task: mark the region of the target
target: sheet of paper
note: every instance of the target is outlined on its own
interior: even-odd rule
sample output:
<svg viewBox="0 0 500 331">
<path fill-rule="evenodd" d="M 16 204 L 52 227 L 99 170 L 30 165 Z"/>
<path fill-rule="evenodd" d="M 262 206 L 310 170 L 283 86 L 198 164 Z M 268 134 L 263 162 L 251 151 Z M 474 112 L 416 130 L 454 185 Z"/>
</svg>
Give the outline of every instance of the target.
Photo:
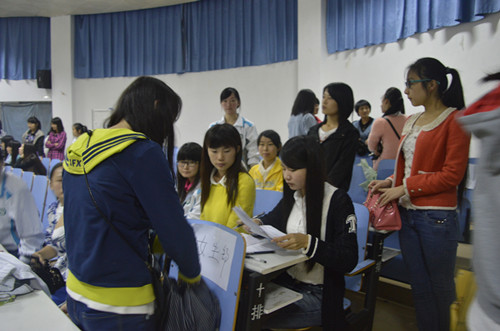
<svg viewBox="0 0 500 331">
<path fill-rule="evenodd" d="M 259 235 L 266 238 L 270 238 L 269 237 L 261 228 L 258 224 L 254 223 L 250 217 L 238 206 L 234 206 L 233 209 L 239 218 L 245 225 L 249 227 L 251 233 Z"/>
<path fill-rule="evenodd" d="M 272 238 L 284 236 L 287 235 L 274 227 L 270 225 L 261 225 L 260 227 L 267 235 L 267 237 Z"/>
</svg>

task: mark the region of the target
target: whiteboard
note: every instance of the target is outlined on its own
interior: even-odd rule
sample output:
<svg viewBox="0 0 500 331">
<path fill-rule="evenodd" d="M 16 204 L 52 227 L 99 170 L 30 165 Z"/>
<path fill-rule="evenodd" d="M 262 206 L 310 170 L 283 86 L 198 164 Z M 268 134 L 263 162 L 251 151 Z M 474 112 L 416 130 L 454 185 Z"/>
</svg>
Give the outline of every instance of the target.
<svg viewBox="0 0 500 331">
<path fill-rule="evenodd" d="M 104 128 L 104 122 L 108 119 L 111 114 L 112 110 L 113 109 L 110 108 L 106 109 L 92 109 L 92 130 L 100 128 Z"/>
</svg>

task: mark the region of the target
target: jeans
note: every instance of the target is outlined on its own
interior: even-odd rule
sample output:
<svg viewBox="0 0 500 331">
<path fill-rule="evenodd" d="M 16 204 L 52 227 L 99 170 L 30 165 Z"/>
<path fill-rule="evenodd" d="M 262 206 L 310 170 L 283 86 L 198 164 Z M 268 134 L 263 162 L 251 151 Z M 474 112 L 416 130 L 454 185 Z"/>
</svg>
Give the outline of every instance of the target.
<svg viewBox="0 0 500 331">
<path fill-rule="evenodd" d="M 87 305 L 73 299 L 68 294 L 67 299 L 67 311 L 73 323 L 83 330 L 155 330 L 155 317 L 150 315 L 136 314 L 129 314 L 125 315 L 100 311 L 89 308 Z"/>
<path fill-rule="evenodd" d="M 322 285 L 313 285 L 300 282 L 293 279 L 286 273 L 284 273 L 277 278 L 274 282 L 280 285 L 302 294 L 303 298 L 270 314 L 268 318 L 263 321 L 263 327 L 273 329 L 285 329 L 302 328 L 310 326 L 317 326 L 321 325 L 321 312 L 323 289 Z"/>
<path fill-rule="evenodd" d="M 410 273 L 410 280 L 416 313 L 418 328 L 422 331 L 448 331 L 450 320 L 450 306 L 455 299 L 456 295 L 454 278 L 455 264 L 459 234 L 459 228 L 456 210 L 408 210 L 404 208 L 400 208 L 401 213 L 402 225 L 399 235 L 401 251 L 406 266 Z"/>
</svg>

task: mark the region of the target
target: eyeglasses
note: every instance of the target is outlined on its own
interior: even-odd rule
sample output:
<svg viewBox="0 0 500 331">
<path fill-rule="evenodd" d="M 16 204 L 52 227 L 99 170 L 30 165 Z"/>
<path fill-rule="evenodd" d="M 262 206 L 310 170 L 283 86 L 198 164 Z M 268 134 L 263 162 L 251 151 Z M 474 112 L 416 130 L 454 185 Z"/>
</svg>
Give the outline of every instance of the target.
<svg viewBox="0 0 500 331">
<path fill-rule="evenodd" d="M 191 168 L 198 164 L 198 161 L 178 161 L 178 163 L 179 167 L 184 168 L 182 167 L 186 167 L 186 166 Z"/>
<path fill-rule="evenodd" d="M 407 88 L 411 88 L 411 86 L 415 83 L 431 81 L 434 79 L 420 79 L 418 80 L 407 80 L 405 83 L 405 84 Z M 441 83 L 438 81 L 435 82 L 439 85 Z"/>
</svg>

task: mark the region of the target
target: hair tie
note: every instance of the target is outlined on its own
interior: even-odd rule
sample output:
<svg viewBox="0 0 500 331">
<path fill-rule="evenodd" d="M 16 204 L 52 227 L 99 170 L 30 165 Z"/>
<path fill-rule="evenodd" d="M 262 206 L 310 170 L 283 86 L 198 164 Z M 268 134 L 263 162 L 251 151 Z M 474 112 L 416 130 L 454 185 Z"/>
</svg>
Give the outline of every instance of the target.
<svg viewBox="0 0 500 331">
<path fill-rule="evenodd" d="M 449 67 L 445 67 L 444 72 L 445 70 L 445 74 L 451 74 L 451 69 Z"/>
</svg>

